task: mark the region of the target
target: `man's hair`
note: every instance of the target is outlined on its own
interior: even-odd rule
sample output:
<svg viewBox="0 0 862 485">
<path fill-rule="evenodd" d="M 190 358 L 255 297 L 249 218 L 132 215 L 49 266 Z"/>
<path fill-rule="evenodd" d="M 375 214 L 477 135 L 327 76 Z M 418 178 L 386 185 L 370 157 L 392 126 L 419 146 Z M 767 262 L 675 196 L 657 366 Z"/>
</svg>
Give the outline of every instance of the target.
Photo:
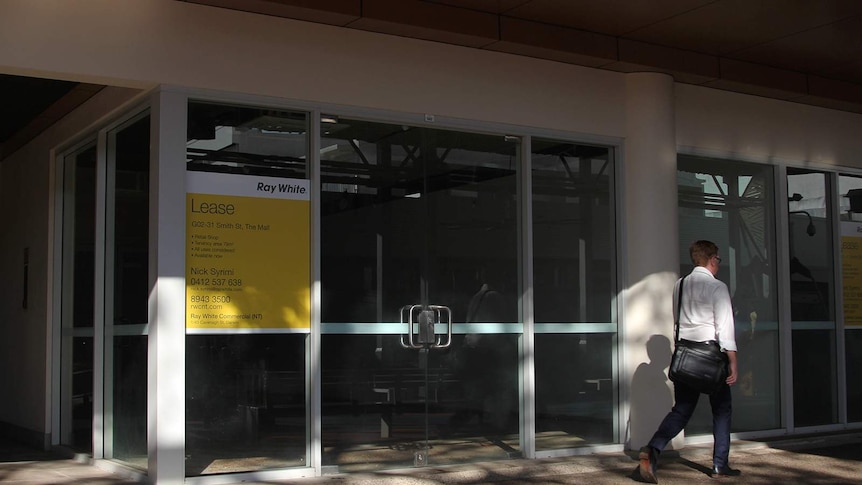
<svg viewBox="0 0 862 485">
<path fill-rule="evenodd" d="M 710 259 L 718 254 L 718 248 L 716 244 L 711 241 L 705 240 L 699 240 L 692 243 L 689 250 L 692 263 L 697 266 L 706 266 Z"/>
</svg>

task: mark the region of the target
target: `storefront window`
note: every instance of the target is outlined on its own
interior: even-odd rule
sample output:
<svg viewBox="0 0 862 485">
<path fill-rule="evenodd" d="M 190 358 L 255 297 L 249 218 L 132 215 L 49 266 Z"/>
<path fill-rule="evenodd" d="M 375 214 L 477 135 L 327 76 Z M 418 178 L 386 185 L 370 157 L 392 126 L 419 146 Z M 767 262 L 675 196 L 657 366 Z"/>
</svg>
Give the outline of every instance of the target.
<svg viewBox="0 0 862 485">
<path fill-rule="evenodd" d="M 853 370 L 862 368 L 862 176 L 841 175 L 839 179 L 841 239 L 841 253 L 845 350 L 846 367 L 847 405 L 848 422 L 862 422 L 862 382 Z"/>
<path fill-rule="evenodd" d="M 113 287 L 114 303 L 112 311 L 114 325 L 141 325 L 147 323 L 149 290 L 148 270 L 149 198 L 149 141 L 150 119 L 147 115 L 109 134 L 109 151 L 112 157 L 109 174 L 113 189 L 112 199 L 109 206 L 113 212 L 111 223 L 113 230 Z"/>
<path fill-rule="evenodd" d="M 833 241 L 831 217 L 831 192 L 828 174 L 788 168 L 787 172 L 789 264 L 790 280 L 790 310 L 792 334 L 794 423 L 796 427 L 837 423 L 837 413 L 836 344 L 834 308 L 834 274 Z"/>
<path fill-rule="evenodd" d="M 194 222 L 210 221 L 187 231 L 187 301 L 194 302 L 187 325 L 186 352 L 186 476 L 194 476 L 308 466 L 306 356 L 309 322 L 309 218 L 307 180 L 308 141 L 308 117 L 307 113 L 200 102 L 188 103 L 187 182 L 194 179 L 208 206 L 193 205 Z M 221 211 L 233 219 L 199 219 Z M 228 194 L 237 187 L 257 187 L 250 192 Z"/>
<path fill-rule="evenodd" d="M 615 251 L 613 197 L 614 168 L 610 149 L 551 140 L 532 139 L 532 180 L 534 291 L 535 324 L 536 412 L 536 445 L 538 450 L 558 449 L 613 442 L 615 434 L 616 381 L 613 372 L 616 325 L 612 315 L 615 280 Z"/>
<path fill-rule="evenodd" d="M 61 399 L 63 403 L 61 425 L 61 443 L 79 452 L 92 453 L 94 361 L 93 335 L 94 323 L 95 277 L 96 173 L 97 146 L 93 143 L 88 146 L 65 156 L 62 164 L 63 182 L 63 213 L 62 320 L 62 362 Z"/>
<path fill-rule="evenodd" d="M 722 256 L 722 265 L 717 277 L 728 285 L 734 307 L 736 338 L 739 354 L 739 382 L 732 387 L 734 406 L 733 432 L 775 429 L 781 426 L 777 297 L 775 245 L 775 230 L 773 168 L 765 165 L 687 156 L 680 156 L 678 160 L 679 234 L 680 275 L 687 275 L 692 269 L 688 249 L 693 240 L 709 239 L 717 244 Z M 710 408 L 700 405 L 687 428 L 688 434 L 709 434 L 712 429 Z"/>
<path fill-rule="evenodd" d="M 147 331 L 150 284 L 149 275 L 149 192 L 150 170 L 150 116 L 142 114 L 108 133 L 108 167 L 109 187 L 108 226 L 114 240 L 108 252 L 109 281 L 112 281 L 113 306 L 109 309 L 107 323 L 113 324 L 105 336 L 105 364 L 109 378 L 105 393 L 106 427 L 105 455 L 144 470 L 147 466 L 147 374 Z"/>
</svg>

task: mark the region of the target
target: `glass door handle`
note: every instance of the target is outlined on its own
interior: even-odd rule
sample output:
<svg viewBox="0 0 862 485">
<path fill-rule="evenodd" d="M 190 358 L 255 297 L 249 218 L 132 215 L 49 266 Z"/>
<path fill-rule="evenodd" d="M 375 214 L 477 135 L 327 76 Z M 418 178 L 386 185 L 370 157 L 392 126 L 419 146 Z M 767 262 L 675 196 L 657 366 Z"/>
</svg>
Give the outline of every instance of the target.
<svg viewBox="0 0 862 485">
<path fill-rule="evenodd" d="M 445 336 L 445 340 L 443 340 L 443 335 L 437 336 L 435 343 L 432 347 L 437 349 L 448 348 L 452 342 L 452 326 L 451 311 L 449 307 L 437 305 L 431 305 L 430 308 L 435 312 L 436 322 L 444 325 L 446 330 Z"/>
<path fill-rule="evenodd" d="M 407 305 L 401 308 L 401 323 L 407 325 L 407 333 L 401 335 L 400 340 L 402 347 L 416 349 L 440 349 L 450 347 L 452 340 L 451 310 L 447 307 L 438 305 Z M 446 334 L 436 334 L 436 327 L 439 323 L 445 325 Z"/>
</svg>

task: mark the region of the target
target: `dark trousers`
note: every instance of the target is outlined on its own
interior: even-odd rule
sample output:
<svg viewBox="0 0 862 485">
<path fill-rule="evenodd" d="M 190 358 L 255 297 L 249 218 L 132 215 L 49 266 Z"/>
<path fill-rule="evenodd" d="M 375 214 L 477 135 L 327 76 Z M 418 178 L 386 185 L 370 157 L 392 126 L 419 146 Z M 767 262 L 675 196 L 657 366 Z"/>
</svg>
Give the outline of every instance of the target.
<svg viewBox="0 0 862 485">
<path fill-rule="evenodd" d="M 667 445 L 688 423 L 697 405 L 701 393 L 681 384 L 674 384 L 675 390 L 675 405 L 663 420 L 648 445 L 659 451 L 663 450 Z M 709 396 L 713 418 L 713 435 L 714 439 L 713 460 L 713 465 L 717 467 L 727 467 L 730 447 L 730 432 L 732 408 L 732 401 L 730 387 L 724 384 L 719 390 Z"/>
</svg>

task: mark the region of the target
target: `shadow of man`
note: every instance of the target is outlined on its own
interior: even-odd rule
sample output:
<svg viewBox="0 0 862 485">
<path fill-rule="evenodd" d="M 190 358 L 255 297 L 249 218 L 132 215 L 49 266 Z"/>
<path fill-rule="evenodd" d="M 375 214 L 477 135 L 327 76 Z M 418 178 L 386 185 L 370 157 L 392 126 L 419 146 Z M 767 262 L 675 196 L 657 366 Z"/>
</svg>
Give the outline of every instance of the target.
<svg viewBox="0 0 862 485">
<path fill-rule="evenodd" d="M 630 403 L 633 403 L 630 410 L 628 435 L 632 449 L 637 449 L 648 441 L 652 433 L 673 405 L 673 396 L 671 390 L 667 385 L 668 380 L 665 370 L 669 366 L 672 355 L 670 340 L 666 336 L 655 334 L 648 339 L 646 346 L 649 362 L 641 363 L 634 372 L 631 389 Z"/>
</svg>

